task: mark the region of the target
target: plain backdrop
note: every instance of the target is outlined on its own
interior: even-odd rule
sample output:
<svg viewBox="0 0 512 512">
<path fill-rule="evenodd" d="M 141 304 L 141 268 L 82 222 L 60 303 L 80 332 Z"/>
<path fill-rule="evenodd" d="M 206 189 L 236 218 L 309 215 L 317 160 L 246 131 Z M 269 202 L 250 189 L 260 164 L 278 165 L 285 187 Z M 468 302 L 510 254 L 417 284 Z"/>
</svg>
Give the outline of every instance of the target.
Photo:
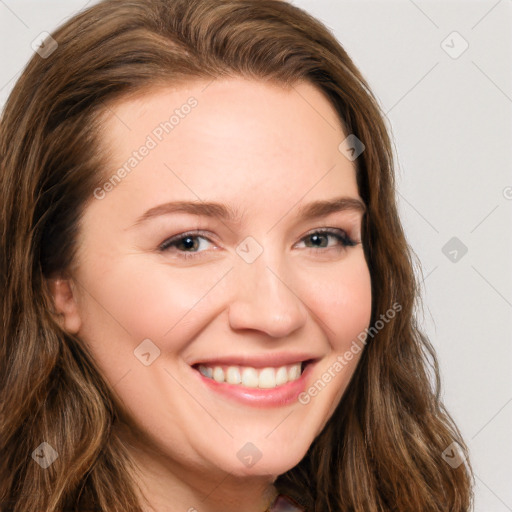
<svg viewBox="0 0 512 512">
<path fill-rule="evenodd" d="M 419 311 L 422 326 L 436 348 L 441 366 L 444 402 L 457 423 L 470 448 L 476 475 L 476 512 L 512 512 L 512 347 L 511 340 L 512 312 L 512 0 L 472 1 L 380 0 L 293 0 L 293 4 L 315 15 L 329 27 L 363 73 L 386 114 L 396 151 L 399 205 L 407 237 L 421 264 L 424 312 Z M 20 73 L 33 52 L 31 44 L 44 31 L 51 32 L 68 17 L 96 1 L 74 0 L 0 0 L 0 106 L 4 103 Z"/>
</svg>

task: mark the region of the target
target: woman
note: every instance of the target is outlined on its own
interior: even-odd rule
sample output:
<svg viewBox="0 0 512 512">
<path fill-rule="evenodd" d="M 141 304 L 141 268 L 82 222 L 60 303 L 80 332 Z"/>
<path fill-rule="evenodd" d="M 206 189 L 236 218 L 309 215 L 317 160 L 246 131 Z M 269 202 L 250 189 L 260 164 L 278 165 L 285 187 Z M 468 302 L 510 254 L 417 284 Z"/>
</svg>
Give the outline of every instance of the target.
<svg viewBox="0 0 512 512">
<path fill-rule="evenodd" d="M 0 479 L 2 511 L 284 511 L 467 511 L 472 503 L 471 470 L 461 434 L 439 399 L 439 370 L 432 346 L 416 325 L 413 309 L 418 295 L 410 252 L 396 211 L 391 144 L 376 100 L 345 51 L 322 24 L 291 4 L 273 0 L 106 0 L 79 14 L 55 31 L 31 60 L 7 102 L 0 129 L 1 183 L 2 190 L 0 272 L 2 289 Z"/>
</svg>

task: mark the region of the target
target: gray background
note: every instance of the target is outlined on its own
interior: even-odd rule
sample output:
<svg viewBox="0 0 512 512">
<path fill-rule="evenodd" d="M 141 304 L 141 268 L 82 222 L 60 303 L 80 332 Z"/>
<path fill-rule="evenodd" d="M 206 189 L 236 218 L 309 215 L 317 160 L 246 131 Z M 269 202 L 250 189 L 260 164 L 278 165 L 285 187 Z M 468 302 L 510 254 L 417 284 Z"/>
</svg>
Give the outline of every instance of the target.
<svg viewBox="0 0 512 512">
<path fill-rule="evenodd" d="M 476 512 L 512 512 L 512 346 L 511 341 L 512 313 L 512 174 L 511 170 L 512 94 L 512 0 L 472 1 L 439 1 L 399 0 L 395 1 L 293 0 L 298 5 L 322 20 L 335 34 L 369 82 L 387 116 L 396 151 L 399 204 L 407 237 L 421 263 L 424 311 L 419 311 L 421 322 L 437 350 L 442 372 L 444 400 L 470 447 L 476 478 Z M 31 43 L 41 32 L 54 30 L 63 20 L 94 1 L 0 0 L 0 106 L 4 103 L 18 75 L 32 54 Z M 469 46 L 462 54 L 465 40 Z"/>
</svg>

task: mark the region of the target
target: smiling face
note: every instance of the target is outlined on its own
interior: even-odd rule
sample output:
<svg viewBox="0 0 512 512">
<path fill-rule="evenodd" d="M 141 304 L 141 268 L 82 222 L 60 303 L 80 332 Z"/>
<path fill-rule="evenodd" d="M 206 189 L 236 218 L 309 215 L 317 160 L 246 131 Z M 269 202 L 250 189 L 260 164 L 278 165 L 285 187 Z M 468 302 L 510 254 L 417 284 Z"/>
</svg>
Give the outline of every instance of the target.
<svg viewBox="0 0 512 512">
<path fill-rule="evenodd" d="M 156 453 L 177 470 L 209 471 L 216 467 L 239 476 L 281 474 L 299 462 L 336 407 L 358 363 L 360 352 L 342 363 L 338 361 L 369 323 L 371 312 L 371 281 L 361 242 L 362 202 L 358 193 L 355 165 L 337 149 L 346 136 L 331 105 L 317 89 L 306 82 L 287 89 L 267 83 L 234 78 L 159 90 L 118 103 L 108 111 L 101 140 L 109 152 L 110 165 L 104 183 L 86 207 L 79 235 L 74 297 L 65 307 L 65 328 L 75 332 L 89 348 L 137 431 L 142 448 Z"/>
</svg>

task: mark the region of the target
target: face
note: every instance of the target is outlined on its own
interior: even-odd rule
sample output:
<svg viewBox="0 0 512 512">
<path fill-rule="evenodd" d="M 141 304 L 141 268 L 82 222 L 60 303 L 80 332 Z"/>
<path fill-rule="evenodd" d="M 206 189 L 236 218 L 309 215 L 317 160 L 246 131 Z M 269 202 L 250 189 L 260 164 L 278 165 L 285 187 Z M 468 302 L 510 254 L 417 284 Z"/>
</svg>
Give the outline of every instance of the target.
<svg viewBox="0 0 512 512">
<path fill-rule="evenodd" d="M 369 324 L 371 312 L 371 281 L 361 242 L 362 202 L 358 193 L 355 165 L 337 148 L 347 135 L 326 98 L 312 85 L 303 83 L 287 89 L 266 83 L 234 78 L 176 88 L 161 89 L 119 103 L 108 110 L 101 139 L 110 159 L 103 187 L 96 190 L 85 210 L 78 241 L 79 250 L 72 282 L 73 295 L 65 309 L 65 328 L 76 333 L 92 352 L 99 370 L 112 388 L 145 450 L 157 452 L 175 467 L 203 470 L 219 468 L 234 475 L 279 475 L 298 463 L 337 406 L 362 354 L 351 349 L 356 338 Z"/>
</svg>

